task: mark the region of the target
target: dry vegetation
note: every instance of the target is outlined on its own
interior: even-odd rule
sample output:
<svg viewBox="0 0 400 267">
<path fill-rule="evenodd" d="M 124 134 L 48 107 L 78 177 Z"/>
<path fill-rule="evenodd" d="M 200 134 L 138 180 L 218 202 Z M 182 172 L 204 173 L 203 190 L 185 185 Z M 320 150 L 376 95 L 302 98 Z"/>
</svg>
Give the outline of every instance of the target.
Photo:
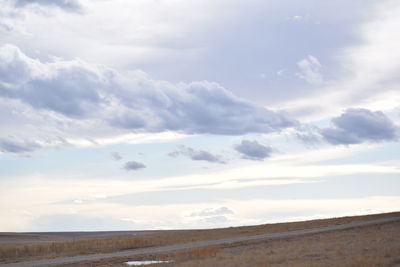
<svg viewBox="0 0 400 267">
<path fill-rule="evenodd" d="M 156 234 L 122 237 L 94 238 L 75 241 L 69 241 L 47 242 L 27 244 L 6 244 L 0 245 L 0 262 L 8 262 L 71 255 L 79 255 L 93 253 L 118 251 L 122 250 L 186 242 L 201 240 L 219 239 L 228 237 L 287 231 L 324 226 L 362 220 L 370 220 L 383 217 L 399 216 L 400 213 L 385 214 L 338 218 L 323 220 L 319 220 L 291 223 L 270 224 L 255 226 L 241 227 L 207 230 L 199 230 L 176 232 L 161 232 Z M 218 247 L 197 249 L 187 252 L 182 252 L 171 255 L 165 257 L 189 264 L 194 264 L 200 259 L 204 259 L 204 261 L 218 259 L 222 265 L 233 257 L 237 257 L 238 263 L 243 258 L 251 257 L 248 251 L 246 254 L 235 253 L 231 254 L 226 248 Z M 268 255 L 268 252 L 261 252 L 263 248 L 255 247 L 250 251 L 258 251 L 263 255 Z M 203 266 L 218 266 L 219 262 L 211 265 L 200 265 Z M 279 244 L 280 241 L 274 241 L 274 244 Z M 304 247 L 304 245 L 298 244 L 296 246 Z M 292 245 L 290 242 L 284 246 Z M 279 251 L 277 248 L 271 251 Z M 193 258 L 194 262 L 189 261 Z"/>
<path fill-rule="evenodd" d="M 255 245 L 245 245 L 237 247 L 222 249 L 213 257 L 205 257 L 201 259 L 194 259 L 183 261 L 179 261 L 173 266 L 355 266 L 391 266 L 400 265 L 400 222 L 391 223 L 391 224 L 318 234 L 287 239 L 265 242 Z"/>
<path fill-rule="evenodd" d="M 127 266 L 123 262 L 134 260 L 173 260 L 175 263 L 159 264 L 153 266 L 186 266 L 191 267 L 224 266 L 347 266 L 351 267 L 366 266 L 400 266 L 400 222 L 369 226 L 357 228 L 302 236 L 290 238 L 253 243 L 244 243 L 226 247 L 218 246 L 208 247 L 162 255 L 150 255 L 132 258 L 123 258 L 86 263 L 72 266 L 86 267 L 91 266 Z M 63 265 L 68 267 L 73 265 Z"/>
</svg>

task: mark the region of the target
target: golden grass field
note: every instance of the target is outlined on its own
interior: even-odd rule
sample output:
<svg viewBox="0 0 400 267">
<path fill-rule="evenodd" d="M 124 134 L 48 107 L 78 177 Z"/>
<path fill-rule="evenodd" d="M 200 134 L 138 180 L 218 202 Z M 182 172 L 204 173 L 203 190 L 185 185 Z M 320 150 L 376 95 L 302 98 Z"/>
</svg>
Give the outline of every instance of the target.
<svg viewBox="0 0 400 267">
<path fill-rule="evenodd" d="M 400 265 L 400 222 L 369 226 L 350 229 L 261 242 L 244 243 L 233 246 L 226 246 L 208 247 L 161 255 L 150 255 L 131 258 L 121 258 L 81 264 L 81 266 L 127 266 L 122 263 L 129 260 L 155 259 L 166 260 L 172 260 L 176 262 L 169 264 L 157 264 L 157 266 L 272 266 L 389 266 Z M 400 213 L 390 213 L 374 215 L 338 218 L 289 223 L 269 224 L 255 226 L 237 227 L 218 229 L 175 232 L 164 232 L 139 236 L 119 237 L 93 238 L 74 241 L 44 241 L 29 243 L 14 243 L 0 244 L 0 254 L 1 262 L 8 262 L 71 255 L 78 255 L 103 252 L 110 252 L 142 247 L 154 246 L 201 240 L 219 239 L 229 237 L 251 235 L 311 228 L 355 221 L 369 220 L 400 215 Z"/>
</svg>

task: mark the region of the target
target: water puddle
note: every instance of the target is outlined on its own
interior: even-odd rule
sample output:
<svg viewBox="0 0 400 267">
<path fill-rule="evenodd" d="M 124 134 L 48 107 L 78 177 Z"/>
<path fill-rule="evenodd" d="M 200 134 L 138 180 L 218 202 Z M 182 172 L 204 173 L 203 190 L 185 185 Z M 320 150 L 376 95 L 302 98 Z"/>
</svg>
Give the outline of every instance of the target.
<svg viewBox="0 0 400 267">
<path fill-rule="evenodd" d="M 174 261 L 130 261 L 126 262 L 127 265 L 134 266 L 145 265 L 161 263 L 171 263 Z"/>
</svg>

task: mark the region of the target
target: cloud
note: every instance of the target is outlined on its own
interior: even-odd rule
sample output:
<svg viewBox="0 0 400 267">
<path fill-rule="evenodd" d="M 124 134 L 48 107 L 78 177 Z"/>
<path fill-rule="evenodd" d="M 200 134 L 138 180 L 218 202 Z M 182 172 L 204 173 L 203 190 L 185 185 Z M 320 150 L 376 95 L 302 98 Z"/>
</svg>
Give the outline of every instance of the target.
<svg viewBox="0 0 400 267">
<path fill-rule="evenodd" d="M 191 217 L 201 217 L 218 216 L 234 214 L 234 212 L 230 209 L 227 207 L 221 207 L 219 208 L 207 208 L 200 211 L 196 212 L 190 214 Z"/>
<path fill-rule="evenodd" d="M 212 224 L 225 223 L 229 221 L 229 216 L 235 213 L 234 212 L 234 211 L 226 207 L 222 207 L 218 208 L 207 208 L 200 211 L 191 213 L 189 216 L 191 217 L 200 218 L 201 221 Z"/>
<path fill-rule="evenodd" d="M 128 129 L 137 129 L 144 128 L 150 131 L 162 131 L 166 130 L 179 131 L 189 134 L 201 133 L 231 135 L 238 135 L 250 132 L 272 132 L 296 124 L 283 113 L 275 112 L 256 106 L 236 97 L 229 91 L 217 84 L 205 81 L 185 84 L 182 83 L 176 86 L 166 82 L 160 82 L 147 79 L 141 82 L 146 87 L 139 90 L 124 90 L 118 93 L 127 110 L 121 110 L 120 114 L 111 119 L 111 123 L 116 126 Z"/>
<path fill-rule="evenodd" d="M 17 100 L 34 108 L 34 112 L 47 112 L 61 117 L 63 121 L 70 119 L 71 123 L 79 123 L 83 120 L 87 123 L 95 125 L 98 132 L 103 126 L 122 132 L 149 132 L 153 133 L 171 131 L 188 134 L 205 134 L 238 135 L 255 132 L 264 133 L 276 132 L 282 129 L 296 125 L 297 121 L 291 119 L 285 113 L 273 111 L 250 103 L 237 97 L 217 83 L 207 81 L 175 84 L 165 81 L 153 80 L 146 74 L 140 71 L 134 71 L 128 75 L 124 75 L 103 66 L 91 65 L 81 60 L 66 61 L 61 59 L 56 59 L 50 62 L 42 62 L 37 59 L 30 58 L 13 45 L 5 45 L 0 48 L 0 97 Z"/>
<path fill-rule="evenodd" d="M 11 31 L 13 28 L 14 27 L 10 24 L 6 22 L 2 21 L 0 21 L 0 29 L 2 29 L 6 31 Z"/>
<path fill-rule="evenodd" d="M 16 20 L 21 19 L 24 17 L 21 13 L 10 7 L 11 6 L 4 5 L 0 10 L 0 30 L 3 30 L 7 32 L 14 30 L 16 22 Z"/>
<path fill-rule="evenodd" d="M 400 102 L 399 85 L 400 51 L 395 48 L 400 46 L 400 36 L 397 31 L 400 20 L 400 2 L 395 0 L 373 2 L 369 9 L 369 19 L 360 21 L 353 32 L 354 36 L 358 41 L 350 43 L 332 54 L 337 62 L 335 71 L 331 73 L 329 83 L 323 83 L 321 87 L 296 99 L 290 100 L 285 103 L 277 103 L 276 107 L 283 108 L 298 118 L 317 121 L 337 113 L 348 108 L 359 106 L 372 110 L 388 110 L 398 108 Z"/>
<path fill-rule="evenodd" d="M 317 127 L 312 125 L 308 125 L 304 124 L 296 128 L 294 135 L 296 138 L 305 144 L 309 146 L 313 146 L 318 144 L 322 142 L 322 138 L 320 134 L 320 128 Z"/>
<path fill-rule="evenodd" d="M 121 160 L 122 159 L 122 155 L 120 153 L 116 152 L 111 152 L 110 155 L 112 158 L 113 159 L 117 161 Z"/>
<path fill-rule="evenodd" d="M 106 71 L 102 72 L 97 70 L 78 60 L 67 62 L 57 61 L 50 63 L 44 64 L 28 57 L 20 51 L 17 47 L 10 45 L 5 45 L 0 48 L 0 96 L 18 99 L 36 108 L 40 108 L 54 111 L 70 117 L 82 117 L 92 108 L 101 101 L 100 90 L 107 86 L 106 82 L 101 82 L 106 79 L 103 75 L 107 75 Z"/>
<path fill-rule="evenodd" d="M 143 164 L 135 161 L 129 161 L 127 162 L 123 165 L 123 168 L 128 171 L 133 171 L 145 168 L 147 167 Z"/>
<path fill-rule="evenodd" d="M 300 70 L 300 72 L 296 73 L 296 77 L 297 76 L 301 79 L 305 80 L 307 83 L 312 84 L 319 84 L 323 82 L 323 78 L 321 73 L 320 72 L 322 66 L 317 58 L 311 55 L 308 55 L 308 57 L 298 62 L 297 64 Z"/>
<path fill-rule="evenodd" d="M 55 7 L 59 8 L 62 10 L 68 12 L 81 12 L 82 10 L 82 4 L 77 0 L 56 0 L 58 1 L 50 0 L 16 0 L 12 1 L 15 7 L 20 8 L 24 7 L 38 5 L 36 6 Z"/>
<path fill-rule="evenodd" d="M 243 141 L 239 144 L 234 146 L 234 149 L 242 154 L 244 158 L 254 160 L 262 160 L 270 156 L 273 150 L 272 147 L 262 145 L 256 141 L 242 140 Z"/>
<path fill-rule="evenodd" d="M 2 152 L 15 153 L 17 154 L 31 152 L 41 147 L 38 143 L 34 142 L 26 141 L 14 140 L 10 139 L 0 138 L 0 151 Z"/>
<path fill-rule="evenodd" d="M 90 216 L 74 214 L 52 214 L 50 215 L 46 215 L 40 216 L 34 219 L 31 223 L 30 227 L 31 231 L 45 232 L 52 231 L 93 231 L 130 230 L 136 228 L 136 223 L 116 218 L 106 218 L 98 216 Z"/>
<path fill-rule="evenodd" d="M 305 19 L 304 16 L 299 15 L 295 15 L 287 18 L 289 20 L 298 22 L 303 20 Z"/>
<path fill-rule="evenodd" d="M 27 34 L 37 35 L 27 30 L 29 23 L 25 24 L 26 20 L 29 20 L 31 13 L 41 16 L 46 16 L 52 13 L 48 12 L 54 8 L 70 13 L 77 13 L 82 14 L 84 10 L 82 5 L 79 0 L 55 0 L 57 1 L 49 0 L 0 0 L 1 5 L 0 12 L 0 32 L 26 35 Z"/>
<path fill-rule="evenodd" d="M 196 161 L 206 161 L 216 163 L 225 163 L 219 156 L 211 154 L 212 153 L 202 150 L 195 150 L 192 148 L 188 147 L 181 145 L 183 146 L 179 146 L 179 149 L 168 154 L 172 157 L 176 157 L 180 155 L 188 157 L 193 160 Z"/>
<path fill-rule="evenodd" d="M 214 224 L 225 223 L 229 221 L 229 219 L 225 216 L 211 216 L 213 217 L 208 217 L 203 219 L 203 221 L 207 223 Z"/>
<path fill-rule="evenodd" d="M 286 70 L 284 69 L 279 69 L 276 73 L 277 76 L 283 76 Z"/>
<path fill-rule="evenodd" d="M 395 125 L 382 111 L 371 111 L 367 109 L 347 109 L 343 114 L 338 117 L 333 118 L 332 121 L 333 126 L 329 128 L 325 128 L 321 130 L 321 134 L 326 141 L 332 144 L 357 144 L 365 142 L 372 142 L 395 141 L 399 140 L 399 126 Z"/>
</svg>

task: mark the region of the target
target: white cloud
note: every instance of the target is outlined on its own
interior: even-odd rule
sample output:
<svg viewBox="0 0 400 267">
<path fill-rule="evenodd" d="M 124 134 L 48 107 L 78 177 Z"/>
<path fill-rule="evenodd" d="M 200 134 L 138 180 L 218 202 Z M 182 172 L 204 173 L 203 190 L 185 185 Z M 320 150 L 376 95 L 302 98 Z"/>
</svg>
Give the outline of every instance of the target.
<svg viewBox="0 0 400 267">
<path fill-rule="evenodd" d="M 108 132 L 103 133 L 104 136 L 96 136 L 96 133 L 91 134 L 91 138 L 83 138 L 80 136 L 68 137 L 65 139 L 67 143 L 75 146 L 84 147 L 103 146 L 123 143 L 126 144 L 143 144 L 165 142 L 173 141 L 181 139 L 188 137 L 188 135 L 169 131 L 164 132 L 160 133 L 120 133 L 114 129 L 112 129 Z"/>
<path fill-rule="evenodd" d="M 323 77 L 321 73 L 321 70 L 322 66 L 317 58 L 311 55 L 308 55 L 307 58 L 303 59 L 297 63 L 298 67 L 301 70 L 295 74 L 301 79 L 305 80 L 307 83 L 312 84 L 321 84 L 323 81 Z"/>
<path fill-rule="evenodd" d="M 16 21 L 21 19 L 24 17 L 21 13 L 6 5 L 3 5 L 1 9 L 0 10 L 0 32 L 3 31 L 6 33 L 13 31 L 16 31 L 17 26 L 17 22 Z"/>
<path fill-rule="evenodd" d="M 121 193 L 135 187 L 136 182 L 122 182 L 106 181 L 86 182 L 80 178 L 75 181 L 56 181 L 50 178 L 46 184 L 38 180 L 34 181 L 29 179 L 20 184 L 16 181 L 2 182 L 0 193 L 0 216 L 4 219 L 0 220 L 0 230 L 5 231 L 29 231 L 40 224 L 41 230 L 46 230 L 46 227 L 56 227 L 53 222 L 60 218 L 66 218 L 74 223 L 74 229 L 89 229 L 94 218 L 110 218 L 104 222 L 107 229 L 115 229 L 121 227 L 122 221 L 129 222 L 134 222 L 133 229 L 162 229 L 207 228 L 212 227 L 217 223 L 226 226 L 240 225 L 330 217 L 372 213 L 376 211 L 383 212 L 397 211 L 399 204 L 400 198 L 396 196 L 382 196 L 333 199 L 320 198 L 306 199 L 262 199 L 244 200 L 226 199 L 219 202 L 220 208 L 210 209 L 206 207 L 215 207 L 215 203 L 206 199 L 197 203 L 142 205 L 130 205 L 107 202 L 106 198 L 102 197 L 103 201 L 64 204 L 56 202 L 73 196 L 91 196 L 95 199 L 98 194 L 94 192 L 101 188 L 109 193 Z M 198 213 L 206 216 L 188 216 L 193 213 Z M 61 215 L 59 210 L 64 210 Z M 84 213 L 86 218 L 81 218 Z"/>
<path fill-rule="evenodd" d="M 323 67 L 317 58 L 311 55 L 298 62 L 297 77 L 319 90 L 312 97 L 304 91 L 304 99 L 284 105 L 276 100 L 275 110 L 288 109 L 300 117 L 310 115 L 310 119 L 331 117 L 348 108 L 386 111 L 400 105 L 398 72 L 400 61 L 398 28 L 400 4 L 395 0 L 376 2 L 376 12 L 366 19 L 358 30 L 340 31 L 331 39 L 355 32 L 356 43 L 333 56 L 343 75 L 332 81 L 328 64 L 332 58 L 323 53 L 332 49 L 316 42 L 304 48 L 310 36 L 322 38 L 321 32 L 333 25 L 342 29 L 353 24 L 345 17 L 360 18 L 352 8 L 358 7 L 362 14 L 372 1 L 358 1 L 345 11 L 347 15 L 336 15 L 346 1 L 335 2 L 317 14 L 328 27 L 315 28 L 299 43 L 276 36 L 274 15 L 281 21 L 290 14 L 307 14 L 307 7 L 319 2 L 304 3 L 285 9 L 286 2 L 254 1 L 197 1 L 123 1 L 83 1 L 86 13 L 82 16 L 82 1 L 14 0 L 1 3 L 17 3 L 17 9 L 4 5 L 0 8 L 0 42 L 16 44 L 0 48 L 0 153 L 29 153 L 41 147 L 108 145 L 122 143 L 136 144 L 175 140 L 196 134 L 241 135 L 247 133 L 277 133 L 297 123 L 283 113 L 260 107 L 237 97 L 219 84 L 205 81 L 195 82 L 166 82 L 157 77 L 169 77 L 168 71 L 176 68 L 178 73 L 195 62 L 203 62 L 209 72 L 194 67 L 176 80 L 190 80 L 194 77 L 211 77 L 220 81 L 240 77 L 231 83 L 247 91 L 239 95 L 253 95 L 252 83 L 246 84 L 246 70 L 251 69 L 250 78 L 266 87 L 268 83 L 289 79 L 254 79 L 254 74 L 267 73 L 292 63 L 319 48 Z M 218 206 L 236 210 L 234 214 L 218 214 L 215 203 L 200 203 L 180 205 L 127 206 L 105 202 L 107 197 L 146 192 L 195 189 L 202 190 L 236 189 L 263 186 L 290 185 L 322 182 L 328 176 L 378 173 L 384 175 L 399 174 L 398 161 L 343 164 L 322 162 L 359 153 L 376 148 L 374 143 L 361 145 L 352 145 L 351 149 L 324 145 L 316 150 L 270 157 L 268 162 L 237 162 L 233 167 L 221 165 L 218 171 L 209 170 L 191 175 L 134 180 L 114 180 L 69 174 L 41 177 L 14 177 L 6 172 L 0 186 L 0 229 L 21 230 L 28 229 L 32 221 L 58 219 L 51 216 L 63 209 L 62 218 L 71 218 L 85 224 L 93 221 L 78 218 L 80 213 L 92 218 L 110 217 L 135 222 L 141 228 L 207 227 L 211 224 L 240 224 L 263 222 L 268 218 L 259 214 L 280 213 L 279 206 L 288 215 L 304 210 L 313 211 L 310 216 L 350 215 L 368 209 L 388 211 L 399 205 L 397 197 L 360 198 L 341 200 L 260 200 L 232 204 L 233 200 L 222 199 Z M 363 112 L 346 112 L 344 117 L 336 117 L 327 137 L 342 143 L 357 143 L 374 140 L 393 140 L 392 127 L 379 113 Z M 186 154 L 193 159 L 214 161 L 219 158 L 205 150 L 186 149 Z M 303 30 L 316 26 L 309 23 L 284 23 L 288 30 L 284 35 L 293 37 Z M 203 220 L 192 221 L 180 215 L 187 210 L 208 214 Z M 277 90 L 268 90 L 268 98 L 279 92 L 286 98 L 292 98 L 293 87 L 286 89 L 277 84 Z M 379 135 L 371 135 L 371 128 L 354 124 L 354 117 L 375 122 L 372 127 Z M 260 149 L 244 150 L 259 158 L 269 157 L 270 149 Z M 290 20 L 310 22 L 307 16 L 296 15 Z M 130 71 L 138 66 L 154 72 L 151 76 L 141 71 Z M 272 20 L 258 21 L 267 13 L 272 14 Z M 294 44 L 301 55 L 289 55 Z M 277 72 L 278 76 L 295 71 L 282 69 Z M 131 162 L 128 167 L 139 168 L 141 163 Z M 339 45 L 346 40 L 334 40 L 332 47 Z M 261 40 L 259 29 L 260 24 L 265 31 Z M 226 50 L 227 45 L 233 45 L 227 53 L 218 53 Z M 273 51 L 284 51 L 274 58 Z M 224 62 L 217 67 L 209 62 Z M 255 101 L 265 101 L 257 95 Z M 101 195 L 103 203 L 96 202 Z M 246 37 L 238 41 L 237 36 Z"/>
<path fill-rule="evenodd" d="M 341 147 L 332 147 L 294 154 L 278 155 L 267 162 L 254 162 L 244 165 L 238 164 L 220 171 L 207 171 L 200 175 L 188 175 L 163 178 L 139 180 L 120 180 L 105 178 L 86 177 L 66 174 L 53 176 L 10 177 L 1 181 L 0 192 L 0 217 L 4 218 L 0 223 L 0 228 L 4 231 L 29 230 L 33 222 L 44 217 L 59 214 L 60 209 L 64 211 L 65 216 L 83 214 L 90 218 L 112 218 L 116 220 L 127 218 L 135 222 L 136 228 L 180 228 L 209 227 L 213 225 L 223 226 L 262 223 L 272 221 L 293 220 L 354 214 L 371 210 L 390 211 L 399 206 L 395 197 L 342 199 L 276 200 L 238 201 L 234 199 L 221 199 L 217 207 L 215 202 L 202 197 L 199 203 L 176 204 L 142 205 L 133 206 L 108 202 L 107 198 L 128 194 L 174 190 L 207 189 L 219 189 L 242 188 L 291 184 L 301 184 L 324 181 L 326 176 L 366 174 L 399 174 L 398 162 L 388 162 L 357 164 L 321 163 L 325 160 L 350 157 L 374 149 L 377 145 L 355 145 L 351 150 Z M 195 218 L 189 219 L 186 215 L 202 212 L 210 217 L 223 216 L 227 219 L 206 220 Z M 217 210 L 226 213 L 221 207 L 226 207 L 230 210 L 234 210 L 235 214 L 217 214 Z M 260 174 L 265 178 L 260 180 Z M 158 210 L 156 214 L 152 210 Z M 175 218 L 170 220 L 164 218 Z"/>
<path fill-rule="evenodd" d="M 195 217 L 208 217 L 217 216 L 234 214 L 234 212 L 230 209 L 226 207 L 221 207 L 217 208 L 207 208 L 199 211 L 193 212 L 188 216 Z"/>
<path fill-rule="evenodd" d="M 277 76 L 283 76 L 286 71 L 285 69 L 281 69 L 276 72 Z"/>
<path fill-rule="evenodd" d="M 126 1 L 122 0 L 108 1 L 85 1 L 69 0 L 47 1 L 31 1 L 3 0 L 4 4 L 15 9 L 18 13 L 26 15 L 25 20 L 19 19 L 19 23 L 27 35 L 15 36 L 11 33 L 7 36 L 1 36 L 7 42 L 12 42 L 26 50 L 32 47 L 44 53 L 54 54 L 67 58 L 79 57 L 89 61 L 109 65 L 123 69 L 133 64 L 152 63 L 174 58 L 178 55 L 185 58 L 200 57 L 204 48 L 204 41 L 198 36 L 205 32 L 209 33 L 212 28 L 203 26 L 227 22 L 232 13 L 238 13 L 244 2 L 240 1 L 189 1 Z M 13 2 L 17 2 L 23 7 L 18 9 L 14 8 Z M 46 33 L 41 29 L 46 28 Z M 223 16 L 224 22 L 220 20 Z"/>
<path fill-rule="evenodd" d="M 346 216 L 366 214 L 371 214 L 375 212 L 392 212 L 397 211 L 396 205 L 399 205 L 400 197 L 396 196 L 375 196 L 371 197 L 348 198 L 336 199 L 329 198 L 325 199 L 297 199 L 293 200 L 289 199 L 267 200 L 235 201 L 229 202 L 230 206 L 235 207 L 236 213 L 248 218 L 258 218 L 257 214 L 264 214 L 264 221 L 259 221 L 259 223 L 305 220 Z M 293 215 L 302 213 L 305 215 Z"/>
<path fill-rule="evenodd" d="M 33 7 L 37 6 L 42 7 L 56 7 L 64 11 L 69 12 L 81 12 L 82 10 L 82 6 L 79 0 L 60 0 L 56 1 L 48 0 L 11 0 L 7 1 L 13 3 L 15 7 L 20 8 Z"/>
<path fill-rule="evenodd" d="M 295 15 L 287 18 L 289 20 L 298 22 L 303 20 L 305 19 L 304 16 L 299 15 Z"/>
<path fill-rule="evenodd" d="M 307 94 L 302 98 L 284 103 L 279 103 L 279 108 L 289 110 L 299 118 L 310 120 L 319 120 L 328 116 L 332 116 L 344 109 L 351 108 L 364 108 L 374 110 L 390 111 L 398 107 L 400 102 L 400 95 L 398 91 L 400 83 L 398 76 L 400 65 L 400 53 L 398 48 L 400 44 L 400 37 L 398 30 L 400 23 L 400 3 L 395 0 L 377 1 L 369 18 L 359 26 L 356 32 L 359 41 L 355 44 L 342 48 L 335 56 L 339 70 L 340 76 L 334 80 L 329 81 L 312 94 Z M 320 67 L 319 62 L 309 59 L 302 61 L 303 68 L 307 71 L 298 74 L 301 78 L 311 81 L 322 81 L 319 71 Z"/>
</svg>

